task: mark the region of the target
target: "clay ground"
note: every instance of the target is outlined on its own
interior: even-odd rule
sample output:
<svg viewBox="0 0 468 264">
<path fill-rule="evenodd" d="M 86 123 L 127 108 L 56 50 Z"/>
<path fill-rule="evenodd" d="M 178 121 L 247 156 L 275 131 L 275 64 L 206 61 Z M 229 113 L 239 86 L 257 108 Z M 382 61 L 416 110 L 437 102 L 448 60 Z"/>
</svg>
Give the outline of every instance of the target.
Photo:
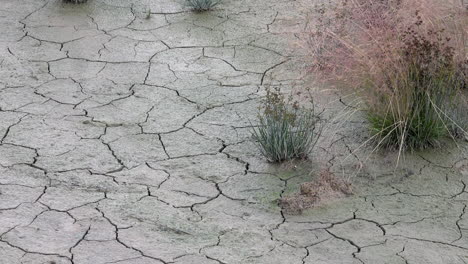
<svg viewBox="0 0 468 264">
<path fill-rule="evenodd" d="M 212 12 L 201 14 L 190 13 L 178 2 L 170 0 L 91 0 L 85 5 L 67 5 L 57 0 L 0 0 L 0 264 L 30 263 L 209 264 L 259 263 L 272 264 L 355 264 L 468 264 L 468 145 L 464 143 L 444 149 L 406 155 L 399 168 L 395 169 L 395 154 L 370 153 L 369 146 L 354 152 L 369 137 L 360 111 L 349 117 L 351 100 L 332 91 L 316 91 L 316 100 L 330 118 L 327 130 L 309 162 L 280 167 L 268 164 L 259 154 L 249 135 L 250 120 L 255 119 L 263 87 L 279 85 L 286 89 L 311 86 L 302 76 L 301 49 L 295 47 L 295 33 L 301 32 L 307 22 L 305 9 L 310 8 L 315 1 L 249 0 L 226 0 Z M 354 181 L 354 195 L 296 215 L 287 215 L 276 205 L 282 196 L 298 191 L 300 183 L 311 180 L 324 168 Z"/>
</svg>

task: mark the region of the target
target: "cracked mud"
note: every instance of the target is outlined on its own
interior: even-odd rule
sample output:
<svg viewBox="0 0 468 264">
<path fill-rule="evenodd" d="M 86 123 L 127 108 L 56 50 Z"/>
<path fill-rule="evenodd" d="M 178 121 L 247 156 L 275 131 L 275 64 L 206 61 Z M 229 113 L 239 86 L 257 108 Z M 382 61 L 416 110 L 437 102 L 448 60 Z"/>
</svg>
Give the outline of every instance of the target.
<svg viewBox="0 0 468 264">
<path fill-rule="evenodd" d="M 58 0 L 1 0 L 0 8 L 0 264 L 35 263 L 205 264 L 263 263 L 268 264 L 323 263 L 468 264 L 468 147 L 465 143 L 445 149 L 407 155 L 398 170 L 393 166 L 394 155 L 369 154 L 367 150 L 355 152 L 366 139 L 366 128 L 359 113 L 345 120 L 329 121 L 332 133 L 325 133 L 311 160 L 288 169 L 266 164 L 251 141 L 249 129 L 266 85 L 300 89 L 312 84 L 304 79 L 301 49 L 295 49 L 296 34 L 307 26 L 307 11 L 316 0 L 225 1 L 211 12 L 200 14 L 189 13 L 179 2 L 170 0 L 91 0 L 85 5 L 64 4 Z M 296 215 L 288 215 L 278 207 L 278 201 L 286 195 L 298 192 L 300 184 L 312 180 L 325 167 L 336 175 L 352 178 L 354 195 Z M 327 116 L 339 115 L 351 102 L 332 91 L 317 92 L 316 100 Z M 151 10 L 151 18 L 146 18 L 147 10 Z"/>
</svg>

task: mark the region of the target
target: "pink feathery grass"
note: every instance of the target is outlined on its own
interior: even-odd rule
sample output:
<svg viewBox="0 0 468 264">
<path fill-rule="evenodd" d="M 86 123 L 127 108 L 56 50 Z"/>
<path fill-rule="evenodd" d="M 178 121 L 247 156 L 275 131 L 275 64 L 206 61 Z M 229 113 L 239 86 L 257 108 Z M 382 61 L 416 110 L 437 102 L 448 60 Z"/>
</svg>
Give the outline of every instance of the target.
<svg viewBox="0 0 468 264">
<path fill-rule="evenodd" d="M 396 145 L 401 151 L 412 139 L 415 145 L 426 145 L 444 134 L 440 128 L 446 127 L 445 109 L 459 100 L 461 88 L 466 87 L 467 79 L 468 11 L 460 0 L 340 0 L 338 4 L 318 8 L 318 21 L 316 27 L 305 33 L 306 48 L 310 51 L 311 71 L 319 82 L 356 92 L 362 96 L 372 116 L 371 121 L 374 125 L 382 123 L 382 127 L 373 127 L 374 131 L 381 134 L 379 138 L 380 143 L 389 138 L 394 138 L 390 145 Z"/>
</svg>

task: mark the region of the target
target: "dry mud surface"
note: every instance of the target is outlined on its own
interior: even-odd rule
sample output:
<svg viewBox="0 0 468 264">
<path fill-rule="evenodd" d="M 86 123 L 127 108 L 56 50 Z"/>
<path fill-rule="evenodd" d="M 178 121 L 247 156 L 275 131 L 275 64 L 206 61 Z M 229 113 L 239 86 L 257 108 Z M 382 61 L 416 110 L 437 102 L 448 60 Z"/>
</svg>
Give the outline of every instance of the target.
<svg viewBox="0 0 468 264">
<path fill-rule="evenodd" d="M 255 118 L 259 98 L 265 85 L 307 86 L 301 75 L 300 50 L 292 49 L 296 34 L 306 26 L 306 13 L 300 10 L 311 7 L 314 1 L 248 0 L 226 0 L 211 13 L 191 14 L 178 2 L 170 0 L 91 0 L 85 5 L 67 5 L 57 0 L 0 0 L 0 264 L 34 263 L 207 264 L 233 263 L 298 264 L 382 263 L 403 264 L 468 264 L 468 147 L 464 143 L 447 149 L 407 155 L 399 168 L 394 170 L 394 157 L 353 153 L 367 138 L 365 125 L 358 114 L 331 124 L 336 124 L 320 143 L 311 161 L 284 169 L 267 164 L 249 139 L 249 121 Z M 277 204 L 282 196 L 298 191 L 300 183 L 311 180 L 322 168 L 328 168 L 337 175 L 354 178 L 354 195 L 296 215 L 284 214 Z M 316 99 L 330 114 L 346 107 L 350 100 L 326 91 Z"/>
</svg>

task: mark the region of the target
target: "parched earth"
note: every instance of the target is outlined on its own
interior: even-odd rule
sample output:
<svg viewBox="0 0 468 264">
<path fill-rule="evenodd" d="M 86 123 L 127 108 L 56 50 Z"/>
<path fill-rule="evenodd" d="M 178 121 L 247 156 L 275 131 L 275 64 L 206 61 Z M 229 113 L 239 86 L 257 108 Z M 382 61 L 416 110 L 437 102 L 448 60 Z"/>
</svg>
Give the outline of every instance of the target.
<svg viewBox="0 0 468 264">
<path fill-rule="evenodd" d="M 368 138 L 364 121 L 350 98 L 338 96 L 334 91 L 316 91 L 316 101 L 329 118 L 329 124 L 310 161 L 278 167 L 267 163 L 259 154 L 250 137 L 249 130 L 265 86 L 280 86 L 286 89 L 302 89 L 312 83 L 304 80 L 301 50 L 295 35 L 308 25 L 307 12 L 317 1 L 247 0 L 225 0 L 212 12 L 198 14 L 187 11 L 180 2 L 169 0 L 91 0 L 85 5 L 64 4 L 57 0 L 0 0 L 0 264 L 26 263 L 215 264 L 219 263 L 312 264 L 364 263 L 369 264 L 468 264 L 468 145 L 463 143 L 440 150 L 409 154 L 395 167 L 395 154 L 370 153 L 372 148 L 362 145 Z M 306 211 L 300 215 L 289 215 L 278 208 L 278 199 L 296 191 L 300 183 L 312 180 L 323 168 L 354 181 L 354 195 Z"/>
</svg>

